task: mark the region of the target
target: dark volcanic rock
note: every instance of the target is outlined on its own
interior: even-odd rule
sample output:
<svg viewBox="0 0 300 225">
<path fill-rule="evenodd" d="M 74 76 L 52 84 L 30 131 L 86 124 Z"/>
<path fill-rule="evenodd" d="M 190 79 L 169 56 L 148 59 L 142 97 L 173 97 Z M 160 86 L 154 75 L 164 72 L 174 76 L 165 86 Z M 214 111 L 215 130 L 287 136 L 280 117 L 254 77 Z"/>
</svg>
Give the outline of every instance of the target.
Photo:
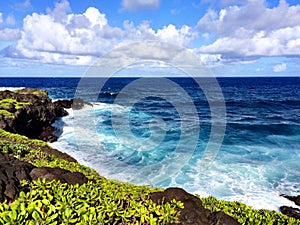
<svg viewBox="0 0 300 225">
<path fill-rule="evenodd" d="M 12 104 L 8 105 L 9 104 L 0 106 L 4 110 L 12 114 L 13 116 L 0 115 L 0 128 L 10 132 L 17 133 L 24 135 L 30 138 L 37 138 L 46 141 L 52 142 L 57 140 L 54 128 L 51 126 L 55 121 L 58 117 L 66 116 L 68 114 L 63 107 L 52 103 L 52 100 L 48 96 L 46 91 L 39 90 L 31 88 L 28 88 L 17 91 L 19 92 L 4 91 L 0 91 L 0 100 L 8 99 L 17 101 L 19 105 Z"/>
<path fill-rule="evenodd" d="M 296 196 L 290 196 L 282 194 L 280 196 L 284 197 L 291 201 L 293 201 L 296 205 L 300 206 L 300 195 Z"/>
<path fill-rule="evenodd" d="M 297 218 L 295 219 L 300 219 L 300 209 L 298 208 L 291 207 L 287 206 L 281 206 L 280 209 L 281 212 L 286 215 L 290 217 Z"/>
<path fill-rule="evenodd" d="M 41 167 L 37 168 L 34 168 L 30 173 L 30 175 L 33 180 L 37 180 L 39 178 L 44 178 L 48 181 L 54 180 L 58 180 L 62 182 L 62 183 L 75 184 L 77 183 L 82 184 L 87 182 L 88 180 L 82 173 L 76 172 L 70 172 L 70 171 L 59 168 L 54 168 Z"/>
<path fill-rule="evenodd" d="M 295 219 L 300 219 L 300 209 L 298 208 L 291 207 L 287 206 L 281 206 L 280 209 L 281 212 L 286 215 L 290 217 L 297 218 Z M 286 198 L 293 202 L 297 205 L 300 206 L 300 195 L 296 196 L 290 196 L 282 194 L 283 195 L 279 195 Z"/>
<path fill-rule="evenodd" d="M 0 202 L 6 201 L 13 200 L 17 198 L 20 191 L 24 190 L 24 189 L 20 184 L 20 180 L 26 180 L 30 181 L 31 179 L 30 174 L 29 176 L 30 171 L 34 168 L 34 166 L 26 162 L 24 162 L 14 158 L 14 157 L 4 153 L 3 154 L 0 150 Z"/>
<path fill-rule="evenodd" d="M 200 199 L 193 195 L 188 193 L 180 188 L 169 188 L 162 192 L 158 192 L 150 194 L 149 196 L 152 201 L 156 203 L 168 202 L 174 199 L 180 201 L 184 204 L 184 209 L 181 209 L 179 219 L 179 223 L 172 223 L 168 225 L 176 224 L 185 225 L 237 225 L 241 224 L 236 221 L 236 220 L 222 212 L 212 212 L 207 209 L 203 207 L 201 199 Z"/>
<path fill-rule="evenodd" d="M 58 168 L 49 168 L 45 167 L 37 168 L 29 163 L 19 160 L 8 154 L 4 153 L 0 151 L 0 202 L 14 200 L 19 196 L 19 191 L 26 191 L 28 190 L 20 185 L 20 180 L 25 180 L 29 181 L 36 180 L 39 178 L 45 178 L 49 181 L 54 180 L 58 180 L 64 183 L 73 184 L 79 183 L 80 184 L 86 183 L 88 180 L 82 173 L 76 172 L 70 172 L 70 171 Z"/>
<path fill-rule="evenodd" d="M 59 106 L 65 108 L 72 108 L 74 110 L 78 110 L 82 109 L 85 105 L 92 106 L 94 106 L 91 103 L 87 102 L 80 98 L 73 98 L 75 99 L 67 100 L 59 100 L 53 103 L 57 106 Z"/>
</svg>

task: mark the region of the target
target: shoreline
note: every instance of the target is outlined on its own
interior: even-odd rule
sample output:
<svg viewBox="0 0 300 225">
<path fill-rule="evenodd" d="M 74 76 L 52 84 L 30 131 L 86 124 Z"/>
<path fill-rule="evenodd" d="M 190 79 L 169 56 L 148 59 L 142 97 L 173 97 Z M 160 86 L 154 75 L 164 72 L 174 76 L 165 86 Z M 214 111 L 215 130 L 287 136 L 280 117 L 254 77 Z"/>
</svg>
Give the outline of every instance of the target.
<svg viewBox="0 0 300 225">
<path fill-rule="evenodd" d="M 224 202 L 224 205 L 226 201 L 218 201 L 220 202 Z M 231 204 L 233 204 L 232 202 Z M 227 204 L 227 203 L 226 202 L 226 204 Z M 276 213 L 276 215 L 277 215 L 277 214 Z M 299 223 L 300 223 L 300 222 L 299 221 Z"/>
<path fill-rule="evenodd" d="M 239 197 L 235 196 L 231 196 L 229 199 L 227 196 L 223 197 L 218 196 L 217 198 L 221 200 L 230 201 L 236 201 L 241 202 L 254 208 L 258 210 L 262 209 L 273 210 L 280 212 L 280 208 L 282 205 L 300 209 L 299 206 L 285 198 L 280 196 L 282 193 L 277 192 L 275 196 L 271 199 L 268 197 L 270 192 L 265 192 L 264 197 L 265 195 L 269 203 L 265 203 L 265 207 L 260 204 L 262 197 L 257 194 L 262 194 L 261 192 L 253 193 L 251 191 L 251 195 L 249 192 L 247 197 L 241 196 Z M 75 151 L 72 152 L 72 149 L 66 151 L 65 144 L 59 141 L 49 144 L 52 146 L 63 152 L 69 154 L 81 163 L 94 169 L 101 174 L 102 174 L 109 179 L 119 179 L 115 176 L 110 176 L 109 174 L 101 173 L 102 166 L 100 169 L 94 166 L 92 162 L 87 162 Z M 61 135 L 70 136 L 72 126 L 65 121 L 62 122 L 63 127 L 56 127 L 62 129 L 66 125 L 68 130 L 64 133 L 63 129 Z M 203 189 L 199 191 L 188 191 L 196 196 L 198 194 L 203 197 L 210 197 L 211 195 Z M 60 119 L 64 120 L 68 119 L 72 122 L 73 110 L 68 108 L 69 115 Z M 159 186 L 163 188 L 173 187 L 172 186 Z M 136 184 L 139 185 L 150 185 L 146 183 Z M 254 197 L 255 199 L 253 202 L 250 197 Z M 126 182 L 126 180 L 121 180 L 121 182 Z M 251 202 L 257 203 L 252 205 Z M 244 200 L 249 197 L 249 200 Z M 64 140 L 68 145 L 70 144 Z M 180 187 L 186 189 L 182 186 L 178 186 Z M 69 147 L 72 148 L 72 146 Z"/>
</svg>

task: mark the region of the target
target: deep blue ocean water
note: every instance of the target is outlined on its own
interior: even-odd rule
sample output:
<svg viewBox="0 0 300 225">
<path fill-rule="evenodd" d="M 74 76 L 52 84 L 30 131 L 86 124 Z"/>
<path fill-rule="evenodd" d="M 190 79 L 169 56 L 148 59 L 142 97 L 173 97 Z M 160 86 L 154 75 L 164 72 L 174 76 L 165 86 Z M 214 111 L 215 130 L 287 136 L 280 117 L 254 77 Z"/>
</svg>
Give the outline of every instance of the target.
<svg viewBox="0 0 300 225">
<path fill-rule="evenodd" d="M 77 112 L 69 110 L 70 115 L 57 121 L 55 125 L 60 136 L 58 140 L 53 146 L 73 156 L 80 162 L 96 169 L 102 175 L 119 180 L 154 186 L 180 186 L 193 193 L 198 193 L 203 196 L 212 195 L 223 199 L 238 200 L 258 208 L 278 209 L 280 205 L 289 203 L 278 194 L 300 195 L 300 77 L 292 78 L 217 78 L 222 91 L 226 108 L 225 133 L 221 147 L 207 165 L 203 167 L 203 160 L 212 130 L 212 106 L 204 92 L 192 78 L 173 78 L 167 79 L 178 85 L 179 89 L 165 88 L 154 80 L 149 79 L 148 85 L 133 85 L 139 78 L 113 78 L 107 81 L 101 90 L 95 88 L 99 79 L 90 79 L 91 85 L 81 89 L 77 88 L 81 78 L 0 78 L 0 89 L 11 89 L 25 87 L 33 87 L 47 90 L 52 99 L 67 99 L 79 96 L 95 104 Z M 186 93 L 192 101 L 191 105 L 180 91 Z M 123 93 L 126 87 L 130 87 L 135 91 Z M 205 86 L 210 87 L 210 80 L 203 82 Z M 179 144 L 185 147 L 181 151 L 176 148 Z M 215 100 L 216 108 L 221 107 Z M 121 104 L 125 100 L 129 105 Z M 191 109 L 195 107 L 196 113 Z M 184 114 L 179 113 L 183 110 Z"/>
</svg>

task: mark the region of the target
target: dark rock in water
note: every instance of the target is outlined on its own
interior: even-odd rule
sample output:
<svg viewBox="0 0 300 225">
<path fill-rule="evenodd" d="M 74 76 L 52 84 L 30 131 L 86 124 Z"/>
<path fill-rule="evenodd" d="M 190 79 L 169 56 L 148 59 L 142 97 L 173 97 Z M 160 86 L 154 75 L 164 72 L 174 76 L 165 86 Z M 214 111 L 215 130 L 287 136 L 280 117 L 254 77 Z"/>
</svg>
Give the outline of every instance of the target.
<svg viewBox="0 0 300 225">
<path fill-rule="evenodd" d="M 50 126 L 43 128 L 43 131 L 38 135 L 38 139 L 48 142 L 53 142 L 57 141 L 56 132 L 55 128 L 51 126 Z"/>
<path fill-rule="evenodd" d="M 59 106 L 65 108 L 72 108 L 74 110 L 79 110 L 83 108 L 85 108 L 83 107 L 87 105 L 90 106 L 94 106 L 91 103 L 87 102 L 80 98 L 73 98 L 75 99 L 67 100 L 59 100 L 53 103 L 57 106 Z"/>
<path fill-rule="evenodd" d="M 72 107 L 72 100 L 58 100 L 53 103 L 57 106 L 58 106 L 69 109 L 70 108 Z"/>
<path fill-rule="evenodd" d="M 86 183 L 88 180 L 82 173 L 76 172 L 70 172 L 70 171 L 58 168 L 46 168 L 48 167 L 37 168 L 29 163 L 19 160 L 8 154 L 4 153 L 0 151 L 0 202 L 15 200 L 19 195 L 20 191 L 28 191 L 26 187 L 22 187 L 20 184 L 20 180 L 25 180 L 29 181 L 36 180 L 39 178 L 45 178 L 49 181 L 54 180 L 59 180 L 64 183 L 73 184 L 79 183 L 80 184 Z"/>
<path fill-rule="evenodd" d="M 281 206 L 280 209 L 281 212 L 286 215 L 290 217 L 297 218 L 295 219 L 300 219 L 300 209 L 298 208 L 291 207 L 287 206 Z"/>
<path fill-rule="evenodd" d="M 286 215 L 290 217 L 297 218 L 295 219 L 300 219 L 300 209 L 298 208 L 291 207 L 287 206 L 281 206 L 280 209 L 281 212 Z M 293 202 L 297 205 L 300 206 L 300 195 L 296 196 L 290 196 L 282 194 L 280 196 L 284 197 Z"/>
<path fill-rule="evenodd" d="M 0 114 L 0 129 L 3 129 L 7 131 L 24 135 L 30 138 L 38 138 L 42 140 L 52 142 L 57 140 L 54 128 L 51 128 L 51 126 L 59 116 L 60 117 L 68 115 L 67 111 L 61 106 L 54 104 L 48 96 L 47 92 L 45 91 L 32 88 L 26 88 L 16 92 L 6 91 L 0 91 L 0 100 L 1 102 L 0 107 L 2 111 L 2 114 Z"/>
<path fill-rule="evenodd" d="M 239 223 L 233 218 L 226 214 L 222 212 L 212 212 L 207 209 L 203 207 L 201 199 L 193 195 L 188 193 L 180 188 L 169 188 L 162 192 L 158 192 L 152 193 L 148 196 L 152 201 L 158 204 L 164 202 L 168 202 L 174 199 L 180 201 L 184 204 L 184 209 L 180 210 L 179 222 L 173 223 L 169 223 L 169 225 L 179 225 L 177 224 L 184 225 L 239 225 Z"/>
<path fill-rule="evenodd" d="M 290 196 L 282 194 L 280 196 L 284 197 L 291 201 L 293 201 L 296 205 L 300 206 L 300 195 L 296 196 Z"/>
<path fill-rule="evenodd" d="M 59 168 L 54 168 L 40 167 L 38 168 L 34 168 L 30 173 L 32 180 L 36 180 L 39 178 L 44 178 L 48 181 L 54 180 L 58 180 L 62 182 L 62 183 L 75 184 L 77 183 L 82 184 L 87 182 L 88 180 L 82 173 L 76 172 L 70 172 L 70 171 Z"/>
</svg>

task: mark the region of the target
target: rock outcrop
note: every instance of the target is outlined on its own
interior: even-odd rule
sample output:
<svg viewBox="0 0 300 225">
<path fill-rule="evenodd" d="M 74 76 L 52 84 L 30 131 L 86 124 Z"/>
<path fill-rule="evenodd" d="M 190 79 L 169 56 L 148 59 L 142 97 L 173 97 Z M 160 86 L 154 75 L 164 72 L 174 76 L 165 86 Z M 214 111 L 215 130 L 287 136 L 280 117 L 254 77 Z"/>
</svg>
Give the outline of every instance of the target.
<svg viewBox="0 0 300 225">
<path fill-rule="evenodd" d="M 54 102 L 55 105 L 59 108 L 59 107 L 68 108 L 72 108 L 74 110 L 79 110 L 83 108 L 84 108 L 85 105 L 92 106 L 94 105 L 90 103 L 83 100 L 79 98 L 73 98 L 75 99 L 67 100 L 59 100 Z"/>
<path fill-rule="evenodd" d="M 56 105 L 52 101 L 48 96 L 47 92 L 45 91 L 32 88 L 28 88 L 17 91 L 19 92 L 5 91 L 0 91 L 0 128 L 10 132 L 24 135 L 28 137 L 42 140 L 52 142 L 57 140 L 55 129 L 51 126 L 55 121 L 58 117 L 62 117 L 68 115 L 67 111 L 61 106 Z"/>
<path fill-rule="evenodd" d="M 281 212 L 286 215 L 290 217 L 297 218 L 295 219 L 300 219 L 300 208 L 298 208 L 287 206 L 281 206 L 280 209 Z M 293 202 L 298 206 L 300 206 L 300 195 L 296 196 L 290 196 L 282 194 L 281 196 L 286 198 Z"/>
<path fill-rule="evenodd" d="M 164 202 L 168 202 L 174 199 L 180 201 L 184 204 L 184 209 L 180 210 L 179 222 L 167 224 L 169 225 L 237 225 L 241 224 L 233 218 L 226 214 L 222 212 L 212 212 L 207 209 L 203 207 L 201 199 L 193 195 L 188 193 L 180 188 L 169 188 L 162 192 L 156 192 L 149 195 L 149 198 L 154 202 L 158 204 Z"/>
<path fill-rule="evenodd" d="M 44 178 L 49 181 L 54 180 L 58 180 L 63 183 L 74 184 L 78 183 L 81 184 L 85 183 L 89 180 L 81 173 L 77 172 L 70 172 L 70 171 L 58 168 L 52 168 L 42 167 L 38 168 L 29 163 L 20 160 L 15 158 L 11 155 L 4 153 L 0 151 L 0 202 L 7 201 L 12 201 L 16 199 L 21 191 L 27 191 L 26 188 L 21 186 L 20 183 L 21 180 L 25 180 L 29 181 L 36 180 L 40 178 Z"/>
</svg>

